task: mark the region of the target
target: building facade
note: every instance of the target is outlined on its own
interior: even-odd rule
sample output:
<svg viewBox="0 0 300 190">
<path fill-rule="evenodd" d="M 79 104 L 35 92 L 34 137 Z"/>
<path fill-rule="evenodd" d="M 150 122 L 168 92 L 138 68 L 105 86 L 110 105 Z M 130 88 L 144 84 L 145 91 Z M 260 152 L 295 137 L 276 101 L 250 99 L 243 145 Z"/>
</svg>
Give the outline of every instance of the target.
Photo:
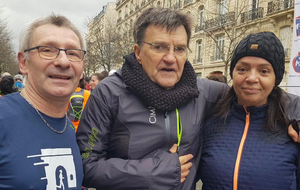
<svg viewBox="0 0 300 190">
<path fill-rule="evenodd" d="M 133 45 L 134 43 L 132 38 L 133 24 L 136 19 L 143 10 L 149 7 L 166 7 L 174 9 L 179 9 L 184 12 L 190 14 L 193 20 L 192 34 L 190 44 L 190 48 L 192 51 L 188 53 L 188 59 L 192 64 L 196 72 L 199 77 L 205 77 L 214 71 L 220 71 L 229 78 L 229 66 L 232 53 L 238 42 L 248 34 L 263 31 L 273 31 L 281 41 L 285 49 L 286 61 L 286 71 L 281 86 L 286 86 L 289 66 L 293 26 L 294 4 L 294 0 L 117 0 L 115 7 L 115 11 L 113 14 L 117 15 L 116 26 L 117 30 L 125 37 L 127 35 Z M 109 11 L 104 14 L 112 14 Z M 122 63 L 119 63 L 117 67 L 120 67 Z"/>
</svg>

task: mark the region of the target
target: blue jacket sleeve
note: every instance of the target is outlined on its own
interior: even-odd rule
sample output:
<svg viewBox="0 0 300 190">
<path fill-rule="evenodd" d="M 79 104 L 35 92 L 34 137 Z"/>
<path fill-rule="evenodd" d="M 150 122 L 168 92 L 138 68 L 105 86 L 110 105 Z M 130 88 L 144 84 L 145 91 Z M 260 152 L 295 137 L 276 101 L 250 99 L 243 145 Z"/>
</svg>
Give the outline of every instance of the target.
<svg viewBox="0 0 300 190">
<path fill-rule="evenodd" d="M 117 112 L 114 99 L 111 95 L 103 94 L 105 86 L 101 85 L 98 85 L 91 95 L 87 103 L 80 122 L 77 133 L 77 141 L 83 158 L 84 176 L 83 186 L 104 189 L 112 189 L 116 190 L 123 189 L 165 189 L 163 190 L 171 189 L 180 184 L 181 169 L 179 159 L 177 154 L 171 154 L 165 151 L 157 150 L 149 157 L 138 160 L 129 160 L 118 158 L 108 158 L 107 152 L 109 140 L 110 126 L 112 126 Z"/>
<path fill-rule="evenodd" d="M 300 146 L 298 143 L 297 147 L 298 145 L 298 158 L 297 162 L 298 160 L 297 167 L 297 174 L 296 172 L 297 178 L 297 190 L 300 190 Z"/>
</svg>

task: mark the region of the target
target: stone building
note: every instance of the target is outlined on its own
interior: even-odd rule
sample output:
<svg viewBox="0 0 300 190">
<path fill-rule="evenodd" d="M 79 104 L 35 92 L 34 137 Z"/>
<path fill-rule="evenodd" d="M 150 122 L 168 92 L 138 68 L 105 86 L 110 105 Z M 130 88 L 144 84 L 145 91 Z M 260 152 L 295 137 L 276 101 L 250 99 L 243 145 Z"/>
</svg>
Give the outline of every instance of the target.
<svg viewBox="0 0 300 190">
<path fill-rule="evenodd" d="M 282 42 L 285 50 L 286 58 L 286 71 L 281 86 L 287 86 L 287 74 L 289 67 L 293 26 L 294 4 L 294 0 L 117 0 L 115 6 L 115 13 L 106 12 L 105 14 L 117 14 L 116 29 L 125 37 L 130 38 L 130 42 L 134 44 L 132 37 L 132 28 L 135 20 L 143 10 L 149 7 L 158 6 L 178 9 L 191 15 L 194 21 L 190 45 L 191 52 L 188 53 L 188 59 L 193 65 L 196 72 L 199 77 L 205 77 L 214 71 L 220 71 L 229 78 L 229 66 L 232 53 L 238 42 L 248 34 L 251 33 L 265 31 L 271 31 L 275 33 Z M 121 67 L 121 62 L 115 67 Z"/>
</svg>

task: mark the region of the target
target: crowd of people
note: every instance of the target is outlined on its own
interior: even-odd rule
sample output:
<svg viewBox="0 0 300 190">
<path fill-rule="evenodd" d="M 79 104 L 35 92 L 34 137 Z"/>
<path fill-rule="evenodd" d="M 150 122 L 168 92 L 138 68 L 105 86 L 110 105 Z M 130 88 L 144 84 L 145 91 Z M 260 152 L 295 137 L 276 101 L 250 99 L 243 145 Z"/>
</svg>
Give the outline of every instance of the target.
<svg viewBox="0 0 300 190">
<path fill-rule="evenodd" d="M 203 183 L 203 190 L 237 189 L 286 189 L 295 190 L 300 189 L 300 180 L 299 135 L 297 130 L 290 125 L 292 121 L 300 122 L 300 97 L 284 92 L 279 86 L 285 70 L 285 56 L 282 44 L 273 32 L 262 32 L 251 34 L 241 40 L 233 53 L 230 68 L 231 86 L 227 85 L 227 78 L 218 72 L 213 72 L 206 78 L 198 78 L 191 64 L 187 59 L 191 35 L 192 20 L 189 14 L 167 8 L 148 8 L 139 15 L 134 25 L 133 35 L 135 43 L 133 53 L 124 56 L 124 63 L 120 69 L 95 73 L 88 77 L 83 74 L 85 64 L 86 44 L 81 32 L 64 16 L 52 14 L 32 21 L 21 31 L 18 58 L 20 73 L 12 77 L 7 71 L 1 75 L 0 88 L 0 183 L 0 189 L 83 189 L 90 188 L 116 190 L 143 189 L 166 190 L 195 190 L 197 181 L 201 179 Z"/>
</svg>

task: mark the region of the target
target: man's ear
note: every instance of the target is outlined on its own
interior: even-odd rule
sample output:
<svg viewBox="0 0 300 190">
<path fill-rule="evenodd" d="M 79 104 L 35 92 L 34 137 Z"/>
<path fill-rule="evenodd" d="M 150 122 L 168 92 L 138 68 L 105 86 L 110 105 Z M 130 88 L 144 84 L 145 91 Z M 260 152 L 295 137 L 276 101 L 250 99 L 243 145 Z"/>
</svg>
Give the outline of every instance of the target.
<svg viewBox="0 0 300 190">
<path fill-rule="evenodd" d="M 22 73 L 22 74 L 26 75 L 28 74 L 28 70 L 27 65 L 28 64 L 26 58 L 25 60 L 24 52 L 19 52 L 18 55 L 19 68 Z"/>
<path fill-rule="evenodd" d="M 141 65 L 141 60 L 140 55 L 141 51 L 139 45 L 137 44 L 134 45 L 134 50 L 136 58 Z"/>
</svg>

